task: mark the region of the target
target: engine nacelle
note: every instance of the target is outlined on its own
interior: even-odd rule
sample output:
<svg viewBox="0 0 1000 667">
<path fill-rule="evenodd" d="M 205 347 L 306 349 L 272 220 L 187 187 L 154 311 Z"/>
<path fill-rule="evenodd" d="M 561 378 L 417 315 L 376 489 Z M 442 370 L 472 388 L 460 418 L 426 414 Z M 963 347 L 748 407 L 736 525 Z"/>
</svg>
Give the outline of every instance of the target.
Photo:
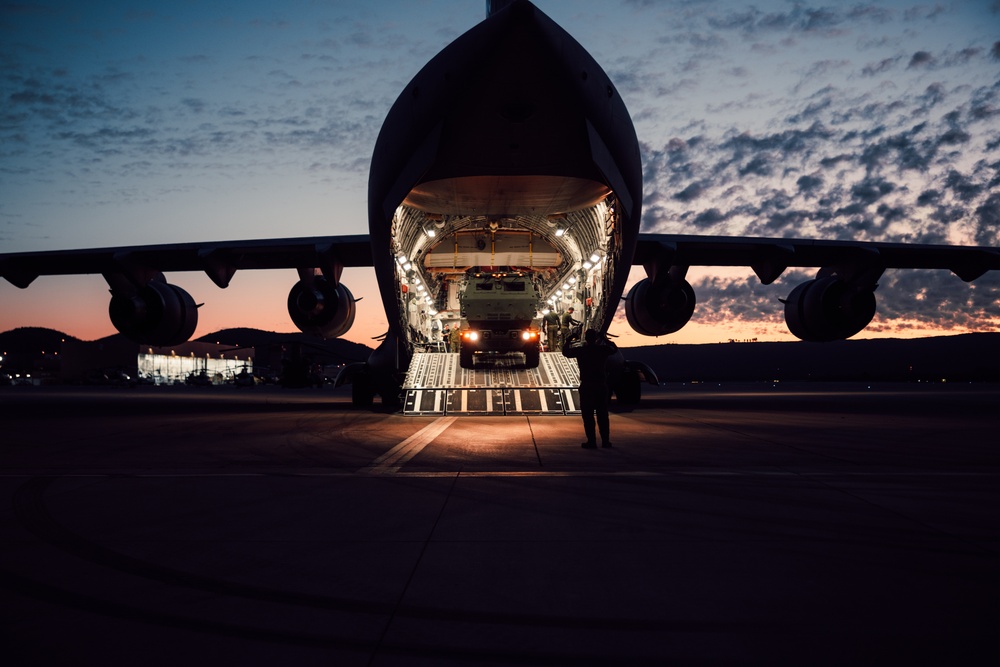
<svg viewBox="0 0 1000 667">
<path fill-rule="evenodd" d="M 117 330 L 131 340 L 139 343 L 160 346 L 176 345 L 188 341 L 197 327 L 198 308 L 191 296 L 181 288 L 159 280 L 152 280 L 130 295 L 113 292 L 109 308 L 110 319 Z"/>
<path fill-rule="evenodd" d="M 696 300 L 692 286 L 684 279 L 667 281 L 661 288 L 655 288 L 650 278 L 645 278 L 631 288 L 625 300 L 625 312 L 628 323 L 638 333 L 649 336 L 657 336 L 669 334 L 680 330 L 690 319 L 694 311 Z"/>
<path fill-rule="evenodd" d="M 829 276 L 807 281 L 795 287 L 785 302 L 785 318 L 789 331 L 801 340 L 813 342 L 823 342 L 845 339 L 858 333 L 870 323 L 876 311 L 876 301 L 873 288 L 855 286 L 836 276 Z"/>
<path fill-rule="evenodd" d="M 318 275 L 308 282 L 299 281 L 292 287 L 288 299 L 288 312 L 293 322 L 302 332 L 325 338 L 334 338 L 345 334 L 354 323 L 356 313 L 355 298 L 343 283 L 334 288 L 323 276 Z"/>
</svg>

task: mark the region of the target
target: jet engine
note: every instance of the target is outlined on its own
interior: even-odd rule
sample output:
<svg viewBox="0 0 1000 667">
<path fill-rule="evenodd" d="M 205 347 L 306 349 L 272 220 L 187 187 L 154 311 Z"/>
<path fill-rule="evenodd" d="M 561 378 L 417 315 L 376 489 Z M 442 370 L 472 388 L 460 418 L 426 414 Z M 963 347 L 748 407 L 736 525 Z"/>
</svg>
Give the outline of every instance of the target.
<svg viewBox="0 0 1000 667">
<path fill-rule="evenodd" d="M 335 287 L 322 276 L 318 275 L 309 280 L 297 282 L 291 290 L 288 299 L 288 312 L 293 322 L 302 332 L 325 338 L 339 337 L 348 331 L 354 322 L 356 311 L 355 299 L 346 286 L 341 283 Z"/>
<path fill-rule="evenodd" d="M 140 343 L 159 346 L 176 345 L 187 341 L 195 331 L 198 317 L 197 306 L 191 296 L 181 288 L 159 280 L 150 280 L 146 285 L 132 292 L 113 291 L 109 309 L 110 319 L 117 330 L 131 340 Z"/>
<path fill-rule="evenodd" d="M 628 323 L 638 333 L 649 336 L 657 336 L 669 334 L 679 330 L 688 322 L 694 311 L 696 300 L 693 288 L 685 279 L 670 280 L 664 281 L 662 285 L 656 286 L 651 278 L 645 278 L 631 288 L 625 300 L 625 312 Z"/>
<path fill-rule="evenodd" d="M 852 284 L 835 275 L 807 281 L 796 286 L 785 301 L 785 320 L 790 332 L 801 340 L 813 342 L 822 342 L 845 339 L 858 333 L 870 323 L 876 311 L 875 286 L 868 287 Z"/>
</svg>

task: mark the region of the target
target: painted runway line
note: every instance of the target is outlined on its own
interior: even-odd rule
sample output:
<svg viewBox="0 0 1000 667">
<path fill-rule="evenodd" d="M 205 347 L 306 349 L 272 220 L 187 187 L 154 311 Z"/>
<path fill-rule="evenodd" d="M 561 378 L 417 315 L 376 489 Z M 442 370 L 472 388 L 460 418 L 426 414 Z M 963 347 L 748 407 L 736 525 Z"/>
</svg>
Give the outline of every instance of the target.
<svg viewBox="0 0 1000 667">
<path fill-rule="evenodd" d="M 458 418 L 454 416 L 446 416 L 438 419 L 401 442 L 360 471 L 371 474 L 395 474 L 404 465 L 451 425 Z"/>
</svg>

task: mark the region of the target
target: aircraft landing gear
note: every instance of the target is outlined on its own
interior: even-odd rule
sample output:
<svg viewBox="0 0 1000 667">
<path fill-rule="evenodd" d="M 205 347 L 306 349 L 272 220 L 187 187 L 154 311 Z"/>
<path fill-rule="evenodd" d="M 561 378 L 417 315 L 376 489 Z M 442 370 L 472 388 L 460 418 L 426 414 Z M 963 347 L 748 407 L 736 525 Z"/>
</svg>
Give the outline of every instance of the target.
<svg viewBox="0 0 1000 667">
<path fill-rule="evenodd" d="M 393 411 L 400 409 L 401 405 L 401 397 L 402 389 L 400 385 L 393 381 L 388 381 L 381 386 L 378 393 L 380 394 L 383 409 Z"/>
<path fill-rule="evenodd" d="M 381 403 L 383 408 L 389 410 L 399 410 L 401 403 L 401 386 L 392 379 L 377 384 L 368 372 L 359 372 L 352 377 L 352 406 L 356 409 L 371 409 L 374 404 L 374 397 L 377 395 L 381 396 Z"/>
<path fill-rule="evenodd" d="M 371 386 L 370 379 L 366 373 L 357 373 L 352 380 L 352 406 L 356 409 L 370 409 L 373 403 L 374 395 L 374 391 Z"/>
<path fill-rule="evenodd" d="M 638 372 L 630 369 L 623 372 L 620 377 L 614 388 L 615 393 L 618 403 L 625 406 L 634 406 L 639 404 L 641 396 L 641 380 Z"/>
</svg>

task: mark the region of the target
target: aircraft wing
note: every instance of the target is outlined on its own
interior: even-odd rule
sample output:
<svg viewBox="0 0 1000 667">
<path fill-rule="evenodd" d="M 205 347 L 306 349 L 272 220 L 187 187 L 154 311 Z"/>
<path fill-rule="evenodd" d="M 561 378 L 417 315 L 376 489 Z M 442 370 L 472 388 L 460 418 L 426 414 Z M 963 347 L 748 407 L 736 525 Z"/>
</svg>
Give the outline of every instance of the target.
<svg viewBox="0 0 1000 667">
<path fill-rule="evenodd" d="M 886 268 L 948 269 L 969 283 L 990 270 L 1000 270 L 1000 248 L 919 244 L 795 239 L 655 234 L 640 234 L 632 264 L 663 267 L 718 266 L 750 266 L 764 285 L 772 283 L 788 267 L 817 267 L 836 270 L 841 275 L 875 271 L 879 274 Z"/>
<path fill-rule="evenodd" d="M 326 274 L 334 268 L 372 266 L 372 253 L 369 235 L 355 235 L 219 242 L 201 242 L 159 245 L 13 253 L 0 254 L 0 276 L 22 289 L 40 275 L 114 274 L 123 273 L 129 275 L 178 271 L 204 271 L 219 287 L 227 287 L 235 271 L 246 269 L 321 269 Z"/>
</svg>

